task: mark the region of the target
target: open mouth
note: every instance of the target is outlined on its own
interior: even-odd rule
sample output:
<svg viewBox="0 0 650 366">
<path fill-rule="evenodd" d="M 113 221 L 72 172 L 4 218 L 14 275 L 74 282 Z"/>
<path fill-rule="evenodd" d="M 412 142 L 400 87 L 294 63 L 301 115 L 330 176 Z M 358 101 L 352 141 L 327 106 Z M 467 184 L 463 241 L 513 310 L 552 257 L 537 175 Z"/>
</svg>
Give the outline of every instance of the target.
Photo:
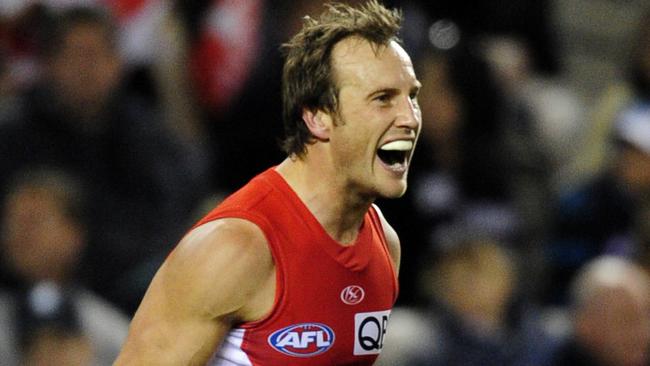
<svg viewBox="0 0 650 366">
<path fill-rule="evenodd" d="M 377 152 L 377 155 L 382 163 L 392 170 L 403 170 L 407 165 L 409 154 L 413 147 L 413 142 L 409 140 L 397 140 L 385 144 L 380 147 Z"/>
</svg>

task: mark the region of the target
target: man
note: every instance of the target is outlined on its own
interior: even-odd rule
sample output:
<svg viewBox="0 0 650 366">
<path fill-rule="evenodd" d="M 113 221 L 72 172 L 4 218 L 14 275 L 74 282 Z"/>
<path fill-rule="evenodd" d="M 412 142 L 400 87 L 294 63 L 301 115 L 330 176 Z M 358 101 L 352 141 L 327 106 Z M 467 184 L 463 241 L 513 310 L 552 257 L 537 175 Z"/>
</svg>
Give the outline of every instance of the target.
<svg viewBox="0 0 650 366">
<path fill-rule="evenodd" d="M 650 297 L 649 287 L 650 279 L 645 271 L 636 264 L 621 257 L 609 256 L 600 256 L 585 265 L 580 271 L 572 284 L 573 306 L 573 336 L 558 352 L 552 365 L 559 366 L 569 365 L 574 366 L 584 365 L 611 366 L 646 366 L 650 360 L 650 317 L 649 313 Z"/>
<path fill-rule="evenodd" d="M 55 14 L 43 26 L 43 41 L 40 50 L 42 65 L 42 80 L 19 96 L 14 113 L 0 117 L 0 197 L 4 192 L 10 178 L 19 171 L 42 165 L 60 168 L 80 177 L 87 185 L 92 214 L 87 217 L 88 247 L 80 268 L 89 287 L 130 313 L 134 312 L 146 288 L 138 279 L 143 275 L 154 276 L 147 268 L 152 258 L 168 253 L 173 243 L 183 234 L 195 203 L 201 198 L 205 188 L 203 160 L 194 158 L 201 148 L 190 144 L 172 131 L 161 117 L 160 109 L 126 87 L 127 71 L 120 56 L 114 19 L 101 8 L 73 6 Z"/>
<path fill-rule="evenodd" d="M 287 137 L 283 145 L 289 156 L 281 164 L 259 175 L 203 219 L 178 245 L 156 275 L 135 316 L 117 365 L 168 365 L 193 364 L 226 365 L 371 365 L 380 353 L 390 311 L 397 296 L 397 274 L 400 253 L 398 237 L 373 204 L 376 197 L 397 198 L 405 192 L 408 167 L 422 123 L 416 99 L 420 85 L 415 76 L 410 58 L 395 39 L 401 16 L 372 0 L 357 9 L 341 4 L 329 6 L 319 20 L 307 19 L 304 27 L 286 46 L 283 94 Z"/>
<path fill-rule="evenodd" d="M 37 169 L 28 169 L 20 172 L 11 179 L 0 206 L 0 218 L 2 222 L 0 229 L 0 265 L 12 279 L 13 288 L 0 288 L 0 359 L 5 366 L 29 365 L 110 365 L 117 356 L 128 332 L 128 318 L 111 304 L 96 295 L 81 283 L 78 270 L 88 246 L 86 224 L 88 213 L 87 191 L 80 178 L 63 170 L 42 167 Z"/>
<path fill-rule="evenodd" d="M 562 304 L 567 301 L 568 289 L 570 281 L 581 266 L 599 255 L 646 256 L 643 241 L 646 224 L 645 213 L 650 206 L 650 103 L 636 103 L 621 111 L 618 117 L 611 136 L 611 152 L 608 163 L 604 170 L 579 186 L 565 193 L 560 199 L 556 208 L 554 228 L 549 247 L 547 291 L 549 301 Z"/>
</svg>

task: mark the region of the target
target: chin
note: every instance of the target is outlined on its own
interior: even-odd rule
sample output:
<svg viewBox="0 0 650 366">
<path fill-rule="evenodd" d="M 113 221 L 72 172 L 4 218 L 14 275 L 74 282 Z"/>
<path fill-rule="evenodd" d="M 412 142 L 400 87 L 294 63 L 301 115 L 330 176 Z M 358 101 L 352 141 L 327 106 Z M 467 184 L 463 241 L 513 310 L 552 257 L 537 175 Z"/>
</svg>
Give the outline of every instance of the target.
<svg viewBox="0 0 650 366">
<path fill-rule="evenodd" d="M 380 187 L 378 196 L 385 199 L 394 199 L 402 197 L 405 193 L 407 188 L 406 182 L 402 182 L 404 183 L 394 185 L 390 187 Z"/>
</svg>

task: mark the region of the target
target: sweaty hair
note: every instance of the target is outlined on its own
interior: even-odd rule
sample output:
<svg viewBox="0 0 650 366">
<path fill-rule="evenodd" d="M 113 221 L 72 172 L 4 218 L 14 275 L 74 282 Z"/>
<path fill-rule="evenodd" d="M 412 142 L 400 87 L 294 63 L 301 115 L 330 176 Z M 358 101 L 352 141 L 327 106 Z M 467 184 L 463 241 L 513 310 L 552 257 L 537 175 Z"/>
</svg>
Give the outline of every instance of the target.
<svg viewBox="0 0 650 366">
<path fill-rule="evenodd" d="M 335 82 L 331 56 L 332 49 L 340 41 L 351 36 L 355 36 L 368 41 L 374 46 L 384 46 L 396 39 L 403 18 L 398 10 L 389 10 L 375 0 L 370 0 L 365 5 L 355 8 L 345 4 L 335 3 L 326 4 L 326 9 L 317 20 L 306 16 L 301 30 L 287 43 L 282 46 L 285 59 L 282 82 L 283 114 L 285 137 L 282 143 L 282 149 L 289 155 L 304 156 L 307 145 L 315 140 L 302 119 L 303 110 L 334 112 L 338 110 L 338 88 Z"/>
</svg>

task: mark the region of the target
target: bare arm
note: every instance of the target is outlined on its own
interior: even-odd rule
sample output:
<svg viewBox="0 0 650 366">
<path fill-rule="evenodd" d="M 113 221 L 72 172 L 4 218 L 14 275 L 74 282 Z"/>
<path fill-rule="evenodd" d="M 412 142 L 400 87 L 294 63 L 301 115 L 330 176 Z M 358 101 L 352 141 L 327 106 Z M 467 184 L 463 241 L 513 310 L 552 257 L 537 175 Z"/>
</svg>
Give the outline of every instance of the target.
<svg viewBox="0 0 650 366">
<path fill-rule="evenodd" d="M 161 267 L 155 276 L 131 324 L 128 337 L 115 365 L 203 365 L 222 341 L 234 322 L 259 320 L 271 309 L 274 299 L 275 281 L 273 261 L 264 236 L 258 227 L 247 221 L 236 219 L 222 219 L 196 228 L 185 237 Z"/>
<path fill-rule="evenodd" d="M 400 241 L 398 236 L 396 232 L 388 222 L 383 215 L 377 205 L 373 205 L 381 221 L 384 232 L 387 242 L 389 251 L 391 255 L 393 262 L 395 266 L 396 274 L 399 274 L 400 263 L 401 259 L 401 252 Z"/>
</svg>

